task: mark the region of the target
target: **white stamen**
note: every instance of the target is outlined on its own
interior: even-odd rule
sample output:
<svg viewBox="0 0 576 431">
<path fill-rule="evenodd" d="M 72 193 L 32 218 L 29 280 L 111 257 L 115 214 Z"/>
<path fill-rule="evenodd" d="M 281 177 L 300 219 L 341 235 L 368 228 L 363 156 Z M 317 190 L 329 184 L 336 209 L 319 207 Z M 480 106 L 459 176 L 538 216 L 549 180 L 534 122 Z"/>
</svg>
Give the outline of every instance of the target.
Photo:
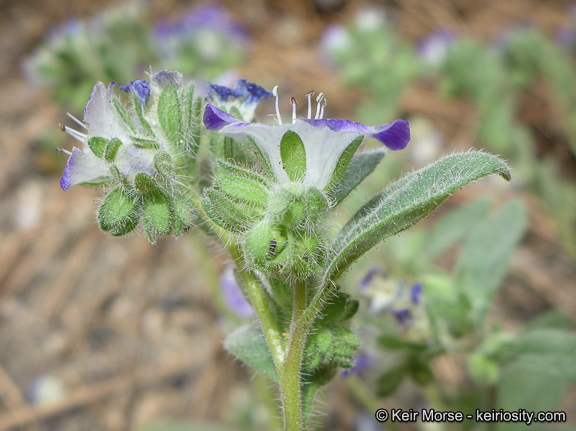
<svg viewBox="0 0 576 431">
<path fill-rule="evenodd" d="M 324 98 L 324 95 L 321 91 L 317 97 L 316 99 L 317 103 L 317 107 L 315 117 L 315 119 L 319 119 L 320 117 L 320 113 L 321 103 Z"/>
<path fill-rule="evenodd" d="M 295 98 L 293 97 L 291 97 L 290 101 L 292 105 L 292 124 L 294 124 L 296 120 L 296 114 L 297 102 Z"/>
<path fill-rule="evenodd" d="M 71 154 L 73 153 L 69 151 L 61 148 L 57 148 L 55 149 L 59 152 L 61 152 L 69 156 L 73 155 Z"/>
<path fill-rule="evenodd" d="M 314 94 L 314 89 L 306 94 L 306 97 L 308 101 L 308 107 L 307 118 L 310 119 L 311 119 L 311 110 L 312 112 L 311 98 Z"/>
<path fill-rule="evenodd" d="M 66 115 L 75 122 L 82 127 L 87 130 L 87 126 L 81 121 L 75 117 L 71 114 L 67 112 Z"/>
<path fill-rule="evenodd" d="M 83 143 L 87 142 L 87 135 L 84 134 L 78 131 L 67 126 L 64 127 L 66 133 L 70 135 L 74 138 Z"/>
<path fill-rule="evenodd" d="M 322 104 L 320 112 L 320 119 L 323 119 L 324 114 L 324 110 L 327 104 L 327 100 L 325 97 L 322 102 Z"/>
<path fill-rule="evenodd" d="M 278 90 L 278 86 L 275 86 L 272 90 L 272 92 L 275 97 L 276 98 L 275 103 L 276 116 L 278 124 L 281 125 L 283 124 L 279 109 L 279 103 Z"/>
</svg>

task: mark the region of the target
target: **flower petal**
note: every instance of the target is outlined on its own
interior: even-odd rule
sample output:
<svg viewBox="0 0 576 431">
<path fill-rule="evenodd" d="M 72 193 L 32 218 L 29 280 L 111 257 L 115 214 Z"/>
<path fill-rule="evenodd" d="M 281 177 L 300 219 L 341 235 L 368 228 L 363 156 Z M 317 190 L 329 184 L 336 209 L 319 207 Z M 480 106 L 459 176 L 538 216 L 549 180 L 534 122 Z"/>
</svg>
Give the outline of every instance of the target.
<svg viewBox="0 0 576 431">
<path fill-rule="evenodd" d="M 207 104 L 205 110 L 203 120 L 206 127 L 210 130 L 219 130 L 228 125 L 242 122 L 233 116 L 210 104 Z"/>
<path fill-rule="evenodd" d="M 108 169 L 104 162 L 91 152 L 84 152 L 73 146 L 72 153 L 68 160 L 64 171 L 60 181 L 61 188 L 66 191 L 72 186 L 83 183 L 92 182 L 98 179 L 109 175 Z"/>
<path fill-rule="evenodd" d="M 150 95 L 150 88 L 148 82 L 145 80 L 135 80 L 127 84 L 120 86 L 120 89 L 129 93 L 134 90 L 138 95 L 139 98 L 144 105 L 147 105 Z"/>
<path fill-rule="evenodd" d="M 130 133 L 128 128 L 120 116 L 113 102 L 114 93 L 112 85 L 106 88 L 102 82 L 98 82 L 95 86 L 87 104 L 85 110 L 84 121 L 88 127 L 88 138 L 95 137 L 100 137 L 108 139 L 118 138 L 124 142 L 128 140 Z"/>
</svg>

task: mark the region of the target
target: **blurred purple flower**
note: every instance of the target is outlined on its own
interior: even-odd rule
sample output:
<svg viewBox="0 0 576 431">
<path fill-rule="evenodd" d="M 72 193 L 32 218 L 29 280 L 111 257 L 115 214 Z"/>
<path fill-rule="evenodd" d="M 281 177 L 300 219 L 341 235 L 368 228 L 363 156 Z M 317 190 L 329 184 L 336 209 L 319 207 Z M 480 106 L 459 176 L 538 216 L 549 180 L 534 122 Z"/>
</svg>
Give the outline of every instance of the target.
<svg viewBox="0 0 576 431">
<path fill-rule="evenodd" d="M 435 32 L 420 41 L 417 48 L 419 55 L 424 61 L 430 65 L 435 66 L 439 65 L 445 58 L 451 45 L 455 43 L 456 39 L 454 33 L 446 29 L 442 29 Z"/>
<path fill-rule="evenodd" d="M 355 374 L 361 375 L 364 371 L 372 367 L 373 363 L 373 359 L 365 352 L 359 352 L 354 357 L 354 364 L 352 368 L 342 370 L 342 376 L 345 377 Z"/>
<path fill-rule="evenodd" d="M 241 318 L 249 318 L 255 315 L 255 312 L 244 296 L 235 278 L 232 267 L 228 267 L 222 274 L 220 278 L 220 287 L 223 294 L 224 300 L 229 309 Z"/>
<path fill-rule="evenodd" d="M 192 9 L 180 19 L 175 21 L 163 21 L 156 25 L 156 34 L 159 39 L 174 37 L 193 38 L 205 30 L 215 31 L 223 35 L 227 35 L 235 42 L 239 45 L 245 45 L 248 41 L 248 33 L 245 27 L 231 17 L 224 7 L 218 4 L 207 4 L 196 7 Z"/>
</svg>

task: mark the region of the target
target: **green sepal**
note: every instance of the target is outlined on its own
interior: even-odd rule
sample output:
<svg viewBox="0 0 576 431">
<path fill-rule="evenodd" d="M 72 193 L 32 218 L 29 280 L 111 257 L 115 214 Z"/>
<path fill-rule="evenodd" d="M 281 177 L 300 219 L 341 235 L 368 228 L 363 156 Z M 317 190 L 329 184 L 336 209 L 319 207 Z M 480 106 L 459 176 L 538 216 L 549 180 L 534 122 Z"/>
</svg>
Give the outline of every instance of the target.
<svg viewBox="0 0 576 431">
<path fill-rule="evenodd" d="M 133 101 L 133 105 L 136 112 L 139 120 L 141 124 L 148 134 L 152 136 L 155 136 L 148 122 L 145 118 L 143 114 L 144 105 L 142 103 L 137 92 L 132 90 Z"/>
<path fill-rule="evenodd" d="M 120 184 L 121 188 L 125 191 L 128 191 L 132 189 L 132 188 L 125 177 L 119 170 L 119 169 L 116 164 L 111 164 L 109 170 L 110 168 L 110 173 L 112 177 L 116 182 Z"/>
<path fill-rule="evenodd" d="M 306 171 L 306 154 L 304 145 L 299 135 L 292 131 L 287 131 L 281 139 L 280 150 L 283 166 L 288 176 L 291 181 L 302 181 Z"/>
<path fill-rule="evenodd" d="M 325 190 L 330 189 L 338 185 L 344 177 L 350 163 L 363 140 L 364 136 L 359 136 L 352 141 L 342 154 L 334 170 L 330 181 Z"/>
<path fill-rule="evenodd" d="M 365 178 L 374 171 L 381 160 L 386 154 L 386 150 L 378 150 L 374 151 L 357 154 L 351 160 L 345 173 L 339 182 L 334 184 L 330 184 L 328 194 L 333 198 L 335 206 L 336 205 L 340 204 Z"/>
<path fill-rule="evenodd" d="M 179 236 L 182 230 L 187 228 L 192 225 L 194 205 L 192 200 L 184 196 L 179 196 L 171 199 L 170 206 L 172 215 L 173 225 L 173 235 Z"/>
<path fill-rule="evenodd" d="M 104 152 L 104 159 L 109 162 L 113 162 L 115 159 L 119 148 L 121 147 L 122 143 L 119 138 L 111 138 L 106 145 Z"/>
<path fill-rule="evenodd" d="M 98 158 L 102 158 L 104 155 L 105 149 L 109 141 L 108 139 L 100 137 L 93 137 L 88 140 L 88 145 L 91 150 Z"/>
<path fill-rule="evenodd" d="M 142 222 L 151 242 L 154 242 L 154 238 L 157 236 L 169 234 L 171 230 L 171 218 L 170 207 L 164 195 L 159 192 L 154 192 L 147 194 L 144 198 L 142 216 Z"/>
<path fill-rule="evenodd" d="M 119 187 L 110 192 L 105 198 L 98 210 L 98 218 L 101 229 L 105 231 L 115 231 L 122 232 L 135 221 L 138 222 L 137 207 L 133 197 L 129 196 Z M 135 226 L 130 229 L 131 231 Z M 123 233 L 118 234 L 122 235 Z"/>
<path fill-rule="evenodd" d="M 318 189 L 314 187 L 309 187 L 306 191 L 304 199 L 307 218 L 311 221 L 314 222 L 326 212 L 329 208 L 329 204 L 327 199 L 323 192 Z"/>
<path fill-rule="evenodd" d="M 341 326 L 332 327 L 333 342 L 332 357 L 331 359 L 341 367 L 344 368 L 351 368 L 354 363 L 354 353 L 360 348 L 361 342 L 357 335 L 348 328 Z"/>
<path fill-rule="evenodd" d="M 507 165 L 496 156 L 481 152 L 471 152 L 456 154 L 444 158 L 431 165 L 409 175 L 390 185 L 361 208 L 348 222 L 334 240 L 333 246 L 334 256 L 327 269 L 325 276 L 334 280 L 357 259 L 381 241 L 408 228 L 428 215 L 456 190 L 473 181 L 491 174 L 498 174 L 509 181 L 510 173 Z"/>
<path fill-rule="evenodd" d="M 209 218 L 215 223 L 226 230 L 237 233 L 242 233 L 249 229 L 253 221 L 252 215 L 248 209 L 234 202 L 226 194 L 214 189 L 207 189 L 203 192 L 205 196 L 202 200 L 202 205 Z"/>
<path fill-rule="evenodd" d="M 238 328 L 226 337 L 224 344 L 225 349 L 232 353 L 237 357 L 274 381 L 278 382 L 278 376 L 274 365 L 273 360 L 259 323 L 255 323 Z"/>
<path fill-rule="evenodd" d="M 159 185 L 157 181 L 151 176 L 142 172 L 140 172 L 135 175 L 134 183 L 134 187 L 138 192 L 143 193 L 147 193 L 159 190 Z"/>
<path fill-rule="evenodd" d="M 157 150 L 161 147 L 159 143 L 156 139 L 144 138 L 136 136 L 131 136 L 131 139 L 134 144 L 138 147 L 148 149 Z"/>
<path fill-rule="evenodd" d="M 304 215 L 305 211 L 305 206 L 303 200 L 294 200 L 288 207 L 287 211 L 286 211 L 282 220 L 284 225 L 288 228 L 296 228 L 303 220 Z"/>
<path fill-rule="evenodd" d="M 199 111 L 197 111 L 194 101 L 194 92 L 195 88 L 194 83 L 189 83 L 184 90 L 182 100 L 182 133 L 186 147 L 185 149 L 187 157 L 189 155 L 194 159 L 197 151 L 198 145 L 195 137 L 200 136 L 194 132 L 195 124 L 198 123 L 198 118 Z"/>
<path fill-rule="evenodd" d="M 140 220 L 139 214 L 135 213 L 132 217 L 127 220 L 125 224 L 117 226 L 113 228 L 108 232 L 113 236 L 122 236 L 131 232 L 137 227 Z"/>
<path fill-rule="evenodd" d="M 267 189 L 257 182 L 244 177 L 225 174 L 216 176 L 215 183 L 219 189 L 233 198 L 249 203 L 261 206 L 262 207 L 266 207 L 268 202 L 268 193 Z"/>
<path fill-rule="evenodd" d="M 125 124 L 129 127 L 132 132 L 132 133 L 136 133 L 136 128 L 130 116 L 127 111 L 115 95 L 112 100 L 115 107 L 118 113 L 122 119 Z"/>
<path fill-rule="evenodd" d="M 219 168 L 228 173 L 232 175 L 239 176 L 259 182 L 261 185 L 266 187 L 270 185 L 270 182 L 263 176 L 258 173 L 240 166 L 233 164 L 221 159 L 217 159 L 216 162 Z"/>
<path fill-rule="evenodd" d="M 167 152 L 163 151 L 158 151 L 154 156 L 153 162 L 155 168 L 157 172 L 165 178 L 171 180 L 174 176 L 174 165 L 171 157 Z"/>
<path fill-rule="evenodd" d="M 270 246 L 271 242 L 274 238 L 272 225 L 266 221 L 262 221 L 253 227 L 246 235 L 244 239 L 244 250 L 248 258 L 248 261 L 258 264 L 267 260 L 270 254 Z"/>
<path fill-rule="evenodd" d="M 159 99 L 157 110 L 159 122 L 170 143 L 173 144 L 175 149 L 178 149 L 181 143 L 181 112 L 180 101 L 177 90 L 174 84 L 169 84 L 164 87 Z"/>
</svg>

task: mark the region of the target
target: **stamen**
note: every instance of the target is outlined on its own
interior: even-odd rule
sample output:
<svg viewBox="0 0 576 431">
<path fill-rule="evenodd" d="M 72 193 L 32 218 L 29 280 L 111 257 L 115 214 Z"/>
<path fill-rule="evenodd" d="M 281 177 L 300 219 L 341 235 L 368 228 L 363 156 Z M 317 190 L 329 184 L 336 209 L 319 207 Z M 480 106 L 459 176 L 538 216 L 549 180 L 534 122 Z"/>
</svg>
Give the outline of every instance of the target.
<svg viewBox="0 0 576 431">
<path fill-rule="evenodd" d="M 309 91 L 311 92 L 306 93 L 306 95 L 305 95 L 308 100 L 308 107 L 307 118 L 310 119 L 311 119 L 311 113 L 312 109 L 311 102 L 311 98 L 314 94 L 315 93 L 314 90 Z"/>
<path fill-rule="evenodd" d="M 290 101 L 292 105 L 292 124 L 294 124 L 296 120 L 296 114 L 297 102 L 295 98 L 293 97 L 291 97 Z"/>
<path fill-rule="evenodd" d="M 325 108 L 327 104 L 327 98 L 324 98 L 322 102 L 322 104 L 320 112 L 320 119 L 323 119 L 324 113 Z"/>
<path fill-rule="evenodd" d="M 315 117 L 315 119 L 319 119 L 320 113 L 321 103 L 324 98 L 324 94 L 321 92 L 320 92 L 316 99 L 317 103 L 317 107 Z"/>
<path fill-rule="evenodd" d="M 82 127 L 87 130 L 87 126 L 81 121 L 75 117 L 71 114 L 67 112 L 66 115 L 75 122 Z"/>
<path fill-rule="evenodd" d="M 69 156 L 70 156 L 73 154 L 69 151 L 61 148 L 57 148 L 55 149 L 59 152 L 61 152 Z"/>
<path fill-rule="evenodd" d="M 272 92 L 275 98 L 276 98 L 275 103 L 276 116 L 278 124 L 281 125 L 283 124 L 279 109 L 279 107 L 278 86 L 275 86 L 272 90 Z"/>
<path fill-rule="evenodd" d="M 74 138 L 83 143 L 87 142 L 87 135 L 84 134 L 78 131 L 67 126 L 64 126 L 65 132 L 72 136 Z"/>
</svg>

